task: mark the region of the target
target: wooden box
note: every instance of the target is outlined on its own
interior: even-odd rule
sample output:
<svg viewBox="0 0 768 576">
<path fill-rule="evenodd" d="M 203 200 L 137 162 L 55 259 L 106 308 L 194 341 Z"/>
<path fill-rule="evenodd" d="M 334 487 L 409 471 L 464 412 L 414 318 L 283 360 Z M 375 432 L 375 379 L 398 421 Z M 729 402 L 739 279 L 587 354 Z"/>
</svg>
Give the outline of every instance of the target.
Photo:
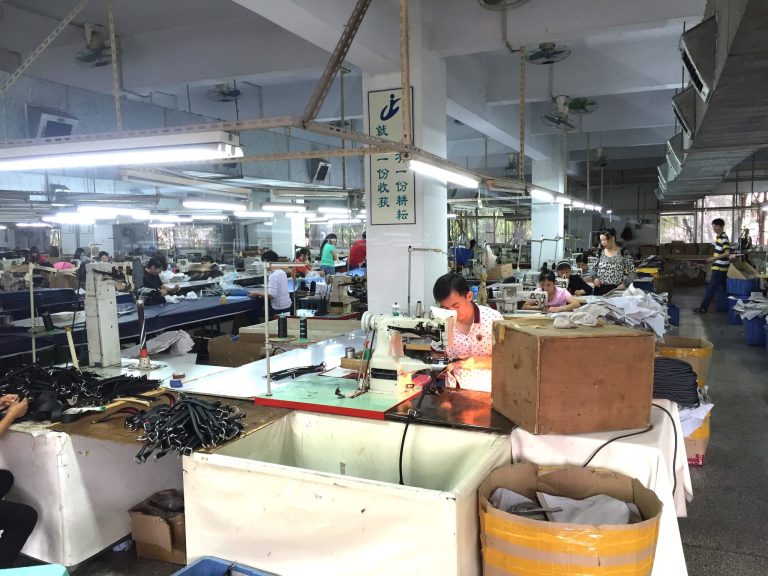
<svg viewBox="0 0 768 576">
<path fill-rule="evenodd" d="M 613 325 L 592 328 L 558 329 L 553 326 L 526 326 L 504 321 L 494 323 L 494 336 L 492 382 L 492 407 L 527 431 L 536 434 L 571 434 L 645 428 L 650 423 L 654 361 L 654 337 L 652 333 Z"/>
</svg>

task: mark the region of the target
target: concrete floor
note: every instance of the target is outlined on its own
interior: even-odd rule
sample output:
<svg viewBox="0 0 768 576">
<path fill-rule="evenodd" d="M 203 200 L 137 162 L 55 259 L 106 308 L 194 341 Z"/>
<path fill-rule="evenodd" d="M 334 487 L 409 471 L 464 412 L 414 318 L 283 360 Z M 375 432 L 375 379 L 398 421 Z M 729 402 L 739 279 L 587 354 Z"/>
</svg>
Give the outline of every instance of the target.
<svg viewBox="0 0 768 576">
<path fill-rule="evenodd" d="M 691 467 L 695 498 L 688 506 L 688 518 L 679 521 L 690 576 L 765 576 L 768 572 L 768 531 L 764 528 L 768 513 L 768 497 L 763 489 L 768 478 L 768 459 L 765 455 L 768 439 L 768 359 L 765 348 L 746 346 L 742 327 L 728 325 L 725 313 L 697 315 L 689 311 L 699 302 L 703 288 L 675 294 L 674 302 L 681 307 L 680 335 L 710 340 L 715 345 L 709 379 L 709 391 L 715 405 L 711 419 L 712 432 L 704 467 Z M 133 549 L 125 552 L 109 553 L 81 565 L 74 573 L 78 576 L 167 576 L 178 570 L 179 566 L 160 562 L 135 559 Z"/>
</svg>

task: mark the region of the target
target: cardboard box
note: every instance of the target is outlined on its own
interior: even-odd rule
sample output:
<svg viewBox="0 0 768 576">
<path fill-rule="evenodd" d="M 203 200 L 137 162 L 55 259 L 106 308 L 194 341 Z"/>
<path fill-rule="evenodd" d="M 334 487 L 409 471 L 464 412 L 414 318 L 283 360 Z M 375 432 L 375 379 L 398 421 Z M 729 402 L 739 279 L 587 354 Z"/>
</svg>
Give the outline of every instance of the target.
<svg viewBox="0 0 768 576">
<path fill-rule="evenodd" d="M 690 364 L 697 377 L 697 382 L 700 387 L 703 387 L 707 381 L 713 350 L 713 344 L 707 340 L 666 335 L 663 341 L 656 343 L 655 348 L 657 356 L 679 359 Z"/>
<path fill-rule="evenodd" d="M 210 339 L 208 345 L 209 365 L 231 367 L 238 367 L 259 360 L 264 357 L 263 347 L 263 343 L 245 342 L 233 338 L 227 335 Z"/>
<path fill-rule="evenodd" d="M 671 255 L 681 255 L 685 253 L 685 246 L 686 246 L 685 242 L 677 241 L 673 241 L 671 244 Z"/>
<path fill-rule="evenodd" d="M 728 278 L 744 280 L 753 280 L 758 278 L 757 272 L 749 263 L 738 261 L 732 261 L 727 273 Z"/>
<path fill-rule="evenodd" d="M 640 255 L 641 260 L 642 259 L 659 254 L 659 250 L 658 246 L 652 246 L 646 245 L 648 246 L 639 246 Z"/>
<path fill-rule="evenodd" d="M 536 434 L 572 434 L 644 428 L 650 423 L 654 360 L 654 337 L 652 333 L 613 325 L 591 328 L 559 329 L 549 326 L 521 326 L 509 321 L 494 322 L 494 336 L 492 382 L 492 407 L 527 431 Z"/>
<path fill-rule="evenodd" d="M 689 255 L 698 255 L 698 246 L 695 244 L 686 244 L 684 248 L 684 254 Z"/>
<path fill-rule="evenodd" d="M 700 466 L 704 464 L 704 458 L 708 444 L 709 438 L 711 433 L 710 428 L 710 421 L 711 411 L 707 415 L 702 425 L 688 436 L 684 438 L 684 443 L 689 465 Z"/>
<path fill-rule="evenodd" d="M 658 536 L 662 505 L 657 496 L 637 480 L 618 473 L 578 468 L 567 468 L 544 473 L 533 463 L 522 463 L 496 469 L 483 481 L 478 490 L 482 554 L 484 574 L 505 575 L 531 574 L 594 575 L 611 573 L 626 576 L 648 576 L 652 570 Z M 643 522 L 619 526 L 609 525 L 603 526 L 568 524 L 536 520 L 495 509 L 489 502 L 490 497 L 497 487 L 504 487 L 536 501 L 536 492 L 579 499 L 584 499 L 598 494 L 605 494 L 628 503 L 635 502 L 643 518 Z"/>
<path fill-rule="evenodd" d="M 510 277 L 514 275 L 514 265 L 510 263 L 506 264 L 497 265 L 491 268 L 487 272 L 487 281 L 500 281 Z"/>
<path fill-rule="evenodd" d="M 150 498 L 132 507 L 129 513 L 131 519 L 132 537 L 135 542 L 138 557 L 186 565 L 186 545 L 184 513 L 167 513 L 157 508 L 150 503 Z"/>
</svg>

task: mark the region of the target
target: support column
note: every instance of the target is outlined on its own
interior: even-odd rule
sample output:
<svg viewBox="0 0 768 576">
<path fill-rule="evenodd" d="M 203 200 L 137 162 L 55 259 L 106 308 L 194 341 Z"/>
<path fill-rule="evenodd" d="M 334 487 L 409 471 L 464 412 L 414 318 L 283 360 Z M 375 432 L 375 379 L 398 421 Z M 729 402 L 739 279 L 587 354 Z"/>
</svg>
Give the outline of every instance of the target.
<svg viewBox="0 0 768 576">
<path fill-rule="evenodd" d="M 543 202 L 533 199 L 532 203 L 531 236 L 532 241 L 531 250 L 532 269 L 538 270 L 544 261 L 550 265 L 563 257 L 564 239 L 558 242 L 546 241 L 542 244 L 535 242 L 542 239 L 551 239 L 564 236 L 564 208 L 562 204 Z M 532 160 L 532 184 L 550 190 L 562 193 L 565 189 L 563 169 L 563 160 L 561 139 L 557 137 L 550 137 L 540 146 L 549 158 L 542 160 Z"/>
<path fill-rule="evenodd" d="M 415 175 L 415 224 L 371 225 L 371 199 L 378 195 L 371 193 L 371 157 L 365 156 L 365 176 L 368 207 L 367 218 L 368 302 L 369 310 L 376 313 L 390 313 L 392 304 L 397 301 L 403 313 L 407 312 L 408 247 L 421 248 L 437 248 L 447 252 L 447 191 L 445 183 Z M 428 49 L 428 26 L 423 23 L 429 22 L 427 3 L 422 0 L 413 0 L 409 2 L 410 36 L 410 79 L 413 90 L 413 132 L 415 145 L 442 157 L 446 157 L 446 63 Z M 447 255 L 430 252 L 414 252 L 412 256 L 411 287 L 411 313 L 420 299 L 425 307 L 433 304 L 432 289 L 435 280 L 447 271 Z M 363 89 L 365 129 L 368 132 L 368 91 L 398 88 L 402 85 L 400 72 L 377 76 L 363 76 Z"/>
<path fill-rule="evenodd" d="M 272 242 L 270 247 L 281 257 L 287 257 L 292 262 L 294 255 L 294 245 L 305 246 L 305 228 L 304 224 L 305 220 L 303 217 L 293 216 L 286 214 L 276 213 L 272 227 Z"/>
</svg>

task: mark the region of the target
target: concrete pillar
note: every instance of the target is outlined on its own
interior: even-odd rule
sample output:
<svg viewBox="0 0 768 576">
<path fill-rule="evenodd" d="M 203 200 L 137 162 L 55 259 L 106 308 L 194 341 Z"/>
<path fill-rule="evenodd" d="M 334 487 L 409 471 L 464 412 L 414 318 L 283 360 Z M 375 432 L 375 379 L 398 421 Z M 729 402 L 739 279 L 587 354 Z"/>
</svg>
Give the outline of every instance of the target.
<svg viewBox="0 0 768 576">
<path fill-rule="evenodd" d="M 564 241 L 546 241 L 540 244 L 536 241 L 543 239 L 551 239 L 564 236 L 564 210 L 563 205 L 549 202 L 543 202 L 533 199 L 532 206 L 531 238 L 532 240 L 531 251 L 532 269 L 539 269 L 544 261 L 550 265 L 563 257 Z M 542 139 L 542 149 L 547 155 L 549 159 L 532 161 L 532 184 L 557 192 L 563 192 L 565 188 L 563 169 L 562 146 L 562 138 L 554 136 L 546 140 Z"/>
<path fill-rule="evenodd" d="M 445 183 L 415 175 L 415 200 L 416 224 L 371 225 L 372 211 L 369 206 L 367 220 L 368 298 L 369 311 L 388 314 L 394 301 L 398 302 L 403 313 L 407 312 L 408 247 L 447 250 L 447 193 Z M 422 0 L 415 0 L 409 3 L 410 37 L 410 78 L 413 89 L 413 129 L 415 145 L 442 157 L 446 157 L 446 63 L 429 49 L 428 24 L 430 20 L 427 3 Z M 433 304 L 432 287 L 436 279 L 447 271 L 447 255 L 431 252 L 413 252 L 412 259 L 411 299 L 411 313 L 420 299 L 425 307 Z M 363 91 L 365 130 L 368 131 L 368 92 L 401 87 L 401 75 L 396 73 L 377 76 L 366 75 L 363 79 Z M 365 165 L 366 191 L 369 205 L 371 200 L 371 158 L 366 156 Z"/>
<path fill-rule="evenodd" d="M 287 257 L 292 261 L 295 250 L 294 245 L 305 246 L 305 217 L 298 215 L 277 213 L 274 218 L 274 222 L 272 226 L 272 242 L 270 247 L 281 257 Z"/>
</svg>

